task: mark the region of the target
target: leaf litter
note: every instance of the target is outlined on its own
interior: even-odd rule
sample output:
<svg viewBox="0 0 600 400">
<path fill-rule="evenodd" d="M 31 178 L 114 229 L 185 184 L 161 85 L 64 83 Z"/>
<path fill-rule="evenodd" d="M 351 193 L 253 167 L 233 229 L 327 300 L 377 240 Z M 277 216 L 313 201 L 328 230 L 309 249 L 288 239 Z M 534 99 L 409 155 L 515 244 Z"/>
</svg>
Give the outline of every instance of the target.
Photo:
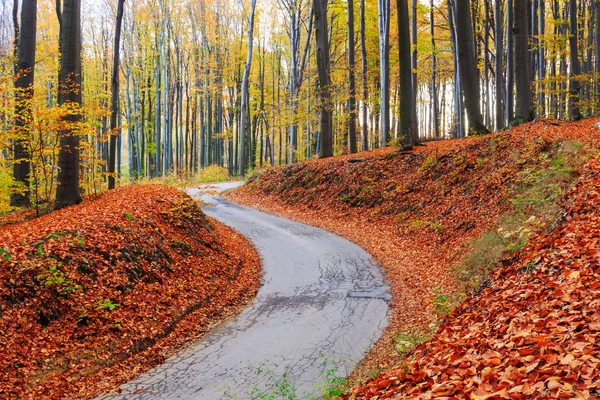
<svg viewBox="0 0 600 400">
<path fill-rule="evenodd" d="M 600 130 L 593 128 L 598 119 L 572 123 L 542 120 L 501 133 L 456 141 L 432 142 L 409 153 L 381 149 L 357 155 L 307 162 L 263 171 L 253 176 L 245 187 L 229 195 L 232 200 L 333 231 L 364 247 L 384 267 L 392 288 L 391 317 L 386 332 L 354 374 L 355 389 L 345 397 L 357 399 L 410 398 L 480 399 L 497 398 L 591 398 L 600 394 L 600 249 L 600 162 L 596 149 L 600 148 Z M 516 212 L 514 201 L 536 173 L 553 168 L 559 148 L 576 144 L 569 158 L 579 163 L 572 173 L 579 175 L 574 187 L 568 182 L 555 182 L 548 190 L 558 191 L 560 211 L 527 234 L 528 239 L 498 262 L 494 271 L 451 314 L 441 319 L 432 300 L 438 292 L 457 293 L 462 289 L 453 270 L 463 262 L 473 239 L 498 226 L 503 215 Z M 394 336 L 403 331 L 425 332 L 433 326 L 437 327 L 431 339 L 420 344 L 405 358 L 395 350 Z M 376 377 L 362 381 L 368 374 Z"/>
<path fill-rule="evenodd" d="M 253 246 L 241 235 L 204 215 L 197 202 L 179 190 L 159 185 L 135 186 L 114 190 L 96 199 L 22 223 L 10 220 L 0 231 L 0 399 L 17 399 L 93 398 L 161 363 L 185 343 L 201 336 L 215 324 L 235 314 L 255 296 L 260 282 L 260 260 Z"/>
</svg>

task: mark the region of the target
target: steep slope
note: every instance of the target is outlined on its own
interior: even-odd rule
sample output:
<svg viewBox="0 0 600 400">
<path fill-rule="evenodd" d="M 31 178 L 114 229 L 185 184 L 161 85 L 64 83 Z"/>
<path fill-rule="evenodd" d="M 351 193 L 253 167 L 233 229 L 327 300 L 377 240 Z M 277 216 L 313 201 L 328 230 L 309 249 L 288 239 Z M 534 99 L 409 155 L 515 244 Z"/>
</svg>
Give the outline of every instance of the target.
<svg viewBox="0 0 600 400">
<path fill-rule="evenodd" d="M 154 185 L 125 187 L 105 194 L 99 198 L 23 223 L 2 227 L 0 238 L 0 398 L 89 398 L 159 363 L 180 344 L 205 332 L 212 324 L 229 316 L 254 296 L 259 284 L 260 268 L 258 256 L 254 249 L 243 237 L 203 214 L 196 202 L 176 189 Z"/>
<path fill-rule="evenodd" d="M 567 207 L 564 195 L 582 171 L 588 174 L 592 164 L 583 165 L 598 144 L 600 135 L 591 121 L 569 124 L 552 121 L 540 121 L 507 132 L 459 141 L 430 143 L 409 153 L 383 149 L 354 156 L 322 160 L 268 170 L 257 175 L 241 190 L 230 195 L 235 200 L 328 229 L 350 238 L 375 256 L 387 271 L 394 297 L 390 327 L 356 376 L 363 377 L 394 366 L 406 355 L 405 337 L 417 343 L 450 308 L 450 300 L 462 292 L 483 294 L 486 286 L 496 284 L 498 273 L 491 279 L 485 279 L 486 273 L 501 256 L 488 257 L 485 238 L 499 236 L 506 257 L 515 258 L 534 232 L 551 232 L 560 221 L 561 207 Z M 357 397 L 393 396 L 406 393 L 402 381 L 414 376 L 427 382 L 431 377 L 425 374 L 399 376 L 397 369 L 356 391 Z M 446 346 L 439 346 L 423 351 L 434 359 L 434 350 L 442 351 Z M 445 366 L 436 358 L 432 363 L 440 372 Z M 440 382 L 450 376 L 445 369 L 438 377 Z M 470 262 L 477 253 L 482 260 L 479 264 Z M 468 392 L 456 389 L 459 398 Z M 456 322 L 467 324 L 468 319 Z M 420 366 L 419 357 L 413 360 Z"/>
</svg>

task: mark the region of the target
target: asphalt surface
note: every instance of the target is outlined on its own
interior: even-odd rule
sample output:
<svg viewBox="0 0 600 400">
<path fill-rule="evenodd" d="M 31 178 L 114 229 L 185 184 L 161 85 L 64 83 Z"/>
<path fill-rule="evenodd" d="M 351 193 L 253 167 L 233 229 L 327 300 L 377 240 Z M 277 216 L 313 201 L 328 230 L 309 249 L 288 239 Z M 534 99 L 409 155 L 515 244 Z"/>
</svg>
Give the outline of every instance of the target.
<svg viewBox="0 0 600 400">
<path fill-rule="evenodd" d="M 189 194 L 206 202 L 205 213 L 239 231 L 251 240 L 257 248 L 263 261 L 263 284 L 254 302 L 236 318 L 219 325 L 207 337 L 170 358 L 162 365 L 121 386 L 122 393 L 103 397 L 107 399 L 195 399 L 318 398 L 323 388 L 334 376 L 346 377 L 380 336 L 387 323 L 389 292 L 381 269 L 364 250 L 342 238 L 319 229 L 273 216 L 229 202 L 215 195 L 204 195 L 200 189 L 187 189 Z M 218 192 L 236 187 L 238 183 L 226 183 L 215 186 Z"/>
</svg>

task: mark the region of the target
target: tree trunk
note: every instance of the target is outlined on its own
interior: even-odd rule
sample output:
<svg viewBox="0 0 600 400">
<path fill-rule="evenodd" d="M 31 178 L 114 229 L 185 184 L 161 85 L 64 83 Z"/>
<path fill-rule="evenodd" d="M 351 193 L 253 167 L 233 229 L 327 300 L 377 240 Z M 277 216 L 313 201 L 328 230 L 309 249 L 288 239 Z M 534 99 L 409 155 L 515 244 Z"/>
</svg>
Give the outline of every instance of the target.
<svg viewBox="0 0 600 400">
<path fill-rule="evenodd" d="M 21 30 L 18 36 L 17 63 L 18 68 L 15 86 L 16 91 L 15 108 L 15 128 L 17 136 L 14 142 L 14 158 L 13 175 L 14 179 L 19 185 L 18 191 L 11 194 L 10 205 L 15 207 L 28 206 L 30 202 L 30 186 L 31 156 L 29 146 L 29 141 L 33 110 L 35 52 L 36 48 L 37 14 L 37 0 L 23 0 L 21 15 Z"/>
<path fill-rule="evenodd" d="M 437 140 L 440 136 L 439 125 L 439 117 L 437 85 L 436 81 L 437 69 L 437 61 L 435 36 L 434 11 L 434 2 L 435 1 L 431 0 L 430 5 L 430 28 L 432 51 L 432 61 L 431 84 L 432 113 L 433 131 L 434 136 Z"/>
<path fill-rule="evenodd" d="M 248 128 L 247 123 L 249 119 L 249 115 L 246 115 L 248 106 L 249 96 L 249 77 L 251 69 L 253 51 L 254 25 L 256 0 L 251 0 L 250 9 L 250 13 L 248 16 L 248 38 L 246 63 L 244 69 L 242 84 L 241 107 L 239 134 L 238 175 L 243 176 L 248 166 L 248 155 L 245 148 L 246 138 L 246 133 Z"/>
<path fill-rule="evenodd" d="M 348 0 L 348 62 L 349 75 L 348 73 L 349 85 L 348 116 L 349 152 L 352 153 L 357 153 L 356 123 L 357 114 L 356 109 L 356 94 L 355 71 L 355 49 L 354 26 L 354 0 Z"/>
<path fill-rule="evenodd" d="M 480 106 L 480 86 L 479 86 L 477 62 L 475 55 L 475 47 L 473 41 L 473 30 L 471 18 L 471 12 L 469 0 L 456 0 L 456 15 L 457 41 L 459 53 L 459 61 L 462 85 L 463 85 L 464 104 L 467 114 L 470 132 L 477 134 L 490 132 L 483 123 Z"/>
<path fill-rule="evenodd" d="M 389 126 L 390 116 L 389 112 L 390 100 L 390 86 L 389 57 L 390 49 L 389 42 L 390 20 L 390 0 L 378 0 L 378 17 L 379 39 L 380 65 L 380 147 L 385 147 L 389 139 Z"/>
<path fill-rule="evenodd" d="M 328 0 L 313 0 L 314 18 L 315 26 L 316 51 L 320 104 L 321 109 L 320 124 L 320 149 L 319 156 L 322 158 L 333 156 L 333 144 L 332 125 L 333 121 L 332 114 L 332 105 L 330 89 L 330 76 L 329 43 L 327 24 L 327 6 Z"/>
<path fill-rule="evenodd" d="M 495 18 L 495 69 L 496 77 L 495 81 L 496 97 L 495 101 L 496 115 L 496 130 L 498 131 L 502 130 L 505 126 L 505 79 L 503 62 L 504 44 L 503 40 L 504 30 L 504 16 L 501 4 L 501 0 L 495 0 L 494 4 Z"/>
<path fill-rule="evenodd" d="M 516 96 L 515 123 L 519 124 L 533 120 L 534 116 L 532 92 L 531 88 L 532 78 L 529 47 L 528 10 L 528 1 L 514 0 L 514 23 L 515 59 L 514 66 L 515 70 Z"/>
<path fill-rule="evenodd" d="M 579 102 L 580 98 L 581 85 L 577 77 L 581 72 L 578 48 L 578 37 L 577 30 L 578 26 L 577 15 L 577 0 L 569 0 L 569 36 L 570 58 L 570 85 L 569 110 L 570 118 L 575 121 L 582 119 Z"/>
<path fill-rule="evenodd" d="M 63 39 L 60 47 L 61 51 L 59 78 L 58 105 L 62 106 L 71 104 L 78 108 L 82 104 L 81 85 L 81 0 L 65 0 L 63 5 L 61 35 Z M 79 147 L 80 138 L 74 127 L 81 119 L 80 112 L 72 112 L 63 119 L 70 125 L 59 132 L 60 144 L 58 159 L 58 182 L 55 207 L 59 209 L 81 202 L 79 179 L 80 172 Z"/>
<path fill-rule="evenodd" d="M 368 89 L 368 71 L 365 28 L 365 0 L 360 0 L 360 34 L 361 40 L 362 86 L 363 103 L 362 114 L 362 151 L 365 151 L 369 149 L 369 137 L 368 132 L 369 130 L 367 105 L 369 96 Z M 600 65 L 599 61 L 597 65 Z"/>
<path fill-rule="evenodd" d="M 507 50 L 506 55 L 507 65 L 506 78 L 507 76 L 506 95 L 506 100 L 505 117 L 509 123 L 513 121 L 514 117 L 514 42 L 514 7 L 513 9 L 514 0 L 506 0 L 507 18 L 507 44 L 506 46 Z"/>
<path fill-rule="evenodd" d="M 108 170 L 108 190 L 114 189 L 116 185 L 116 175 L 115 168 L 116 162 L 117 128 L 118 116 L 120 111 L 119 102 L 119 75 L 120 53 L 120 46 L 122 22 L 124 10 L 124 4 L 125 0 L 118 0 L 118 5 L 116 19 L 113 60 L 113 67 L 111 85 L 111 108 L 110 131 L 109 151 Z"/>
<path fill-rule="evenodd" d="M 414 147 L 418 139 L 416 132 L 413 128 L 415 124 L 412 116 L 416 113 L 413 93 L 412 80 L 412 71 L 411 48 L 409 28 L 408 0 L 397 0 L 397 9 L 399 33 L 398 38 L 400 75 L 399 79 L 400 85 L 400 104 L 399 111 L 400 126 L 399 133 L 404 147 L 408 149 Z"/>
</svg>

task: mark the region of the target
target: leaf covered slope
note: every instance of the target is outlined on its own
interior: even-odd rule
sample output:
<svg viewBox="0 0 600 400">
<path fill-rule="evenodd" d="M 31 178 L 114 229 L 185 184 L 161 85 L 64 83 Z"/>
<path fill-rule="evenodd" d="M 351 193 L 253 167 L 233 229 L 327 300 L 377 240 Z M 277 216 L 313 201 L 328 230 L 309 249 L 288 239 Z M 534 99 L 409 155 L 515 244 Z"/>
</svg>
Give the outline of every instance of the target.
<svg viewBox="0 0 600 400">
<path fill-rule="evenodd" d="M 23 223 L 2 227 L 0 238 L 0 398 L 90 398 L 158 364 L 186 339 L 199 336 L 213 323 L 229 316 L 254 296 L 259 285 L 260 267 L 258 256 L 253 247 L 240 235 L 204 215 L 196 202 L 178 190 L 158 185 L 125 187 L 108 193 L 97 199 Z"/>
<path fill-rule="evenodd" d="M 366 360 L 365 368 L 390 370 L 353 391 L 353 398 L 479 398 L 584 397 L 593 394 L 600 378 L 597 339 L 600 334 L 598 268 L 597 242 L 600 237 L 600 167 L 595 150 L 600 142 L 600 134 L 591 121 L 570 124 L 542 121 L 507 132 L 460 141 L 431 143 L 408 154 L 383 149 L 363 154 L 357 160 L 349 157 L 319 161 L 265 171 L 232 197 L 237 200 L 320 226 L 346 236 L 371 252 L 387 271 L 394 297 L 389 329 Z M 529 227 L 538 234 L 506 254 L 498 269 L 461 304 L 452 316 L 446 317 L 432 339 L 422 344 L 400 364 L 393 337 L 408 330 L 422 331 L 435 317 L 435 294 L 440 290 L 461 288 L 452 270 L 462 266 L 475 238 L 497 228 L 505 215 L 520 215 L 526 225 L 533 204 L 555 197 L 569 212 L 542 216 L 546 219 Z M 575 188 L 568 191 L 574 176 L 582 175 Z M 548 176 L 553 179 L 551 184 L 545 184 Z M 568 174 L 553 174 L 559 170 Z"/>
</svg>

